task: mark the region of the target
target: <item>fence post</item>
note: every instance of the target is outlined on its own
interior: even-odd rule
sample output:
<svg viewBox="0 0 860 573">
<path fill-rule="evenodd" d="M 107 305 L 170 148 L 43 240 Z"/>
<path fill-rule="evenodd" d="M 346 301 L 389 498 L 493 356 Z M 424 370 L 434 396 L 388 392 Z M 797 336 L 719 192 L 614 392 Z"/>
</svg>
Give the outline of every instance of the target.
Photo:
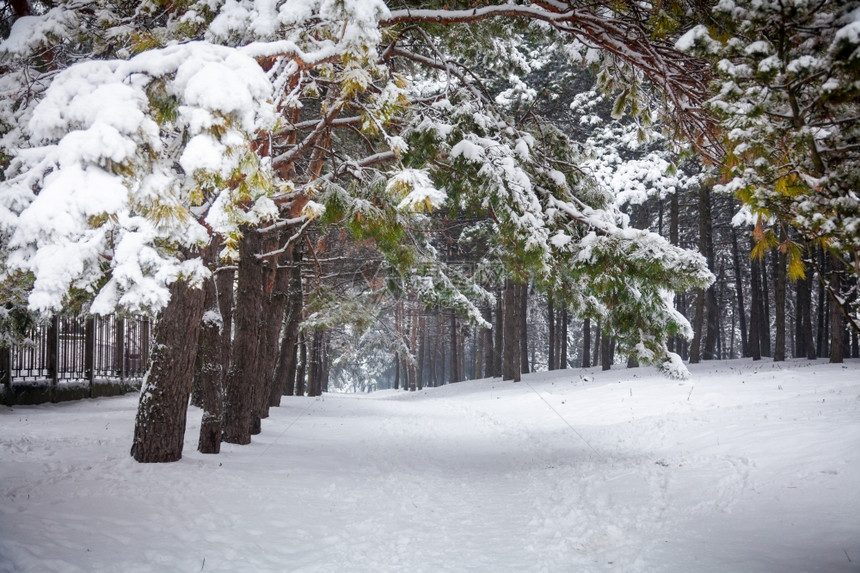
<svg viewBox="0 0 860 573">
<path fill-rule="evenodd" d="M 95 317 L 91 315 L 86 317 L 85 322 L 85 343 L 84 350 L 85 354 L 84 358 L 85 376 L 89 384 L 89 398 L 93 397 L 94 374 L 95 366 Z"/>
<path fill-rule="evenodd" d="M 59 377 L 59 316 L 55 314 L 51 319 L 47 330 L 46 351 L 46 355 L 47 361 L 46 368 L 50 384 L 49 394 L 51 402 L 55 402 Z"/>
<path fill-rule="evenodd" d="M 15 402 L 12 384 L 12 365 L 11 348 L 4 348 L 0 348 L 0 383 L 1 381 L 5 391 L 5 402 L 7 406 L 13 406 Z"/>
<path fill-rule="evenodd" d="M 116 357 L 115 362 L 118 374 L 121 382 L 124 383 L 126 375 L 125 344 L 125 319 L 116 315 L 115 322 L 115 341 Z"/>
</svg>

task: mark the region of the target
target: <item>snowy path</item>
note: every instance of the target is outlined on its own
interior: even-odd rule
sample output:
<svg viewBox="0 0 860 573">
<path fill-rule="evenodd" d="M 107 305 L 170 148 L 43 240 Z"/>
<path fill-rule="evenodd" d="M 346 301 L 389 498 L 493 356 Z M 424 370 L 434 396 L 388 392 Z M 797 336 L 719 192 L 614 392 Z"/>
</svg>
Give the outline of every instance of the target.
<svg viewBox="0 0 860 573">
<path fill-rule="evenodd" d="M 693 380 L 681 385 L 644 369 L 598 373 L 571 371 L 528 375 L 520 385 L 485 379 L 411 394 L 388 391 L 359 396 L 328 395 L 321 399 L 285 398 L 249 447 L 225 445 L 220 456 L 203 456 L 194 451 L 200 412 L 191 412 L 184 460 L 168 465 L 138 465 L 127 457 L 136 398 L 128 397 L 0 410 L 0 571 L 437 571 L 860 572 L 860 364 L 733 362 L 695 366 Z"/>
</svg>

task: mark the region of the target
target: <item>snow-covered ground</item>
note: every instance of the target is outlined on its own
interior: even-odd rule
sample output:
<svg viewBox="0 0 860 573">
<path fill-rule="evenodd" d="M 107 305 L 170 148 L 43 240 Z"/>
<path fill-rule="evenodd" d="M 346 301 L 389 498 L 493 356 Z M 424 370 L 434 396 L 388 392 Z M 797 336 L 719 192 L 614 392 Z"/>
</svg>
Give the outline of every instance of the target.
<svg viewBox="0 0 860 573">
<path fill-rule="evenodd" d="M 860 571 L 860 361 L 833 366 L 822 361 L 754 362 L 744 360 L 693 365 L 693 379 L 680 384 L 644 368 L 606 372 L 573 370 L 527 375 L 520 384 L 486 379 L 412 393 L 385 391 L 369 395 L 327 395 L 320 399 L 285 398 L 249 446 L 224 445 L 220 456 L 204 456 L 195 451 L 200 411 L 191 412 L 184 459 L 174 464 L 138 465 L 129 456 L 136 396 L 29 407 L 0 408 L 0 571 L 227 571 L 444 571 L 839 572 Z"/>
</svg>

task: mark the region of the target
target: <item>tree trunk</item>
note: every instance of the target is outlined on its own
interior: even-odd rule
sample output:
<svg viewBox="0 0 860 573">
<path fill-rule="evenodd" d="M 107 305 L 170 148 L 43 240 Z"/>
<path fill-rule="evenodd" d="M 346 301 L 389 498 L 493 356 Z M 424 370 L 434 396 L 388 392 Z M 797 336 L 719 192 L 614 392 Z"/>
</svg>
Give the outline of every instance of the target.
<svg viewBox="0 0 860 573">
<path fill-rule="evenodd" d="M 830 325 L 831 329 L 830 354 L 830 363 L 842 363 L 844 355 L 843 340 L 844 331 L 843 324 L 843 319 L 839 302 L 833 299 L 833 295 L 837 296 L 841 295 L 841 260 L 834 255 L 830 255 L 831 266 L 830 279 L 830 286 L 832 293 L 830 303 Z"/>
<path fill-rule="evenodd" d="M 202 289 L 190 287 L 182 281 L 177 281 L 170 286 L 170 300 L 160 316 L 156 330 L 151 359 L 151 366 L 141 389 L 131 454 L 136 461 L 143 463 L 173 462 L 181 459 L 183 446 L 188 404 L 193 380 L 193 371 L 197 350 L 200 323 L 204 312 L 205 295 Z"/>
<path fill-rule="evenodd" d="M 677 189 L 671 196 L 670 201 L 670 207 L 669 240 L 672 245 L 679 246 L 679 200 Z M 679 343 L 680 339 L 678 335 L 673 335 L 668 342 L 668 349 L 673 352 L 680 352 Z M 678 309 L 679 300 L 676 296 L 676 309 Z"/>
<path fill-rule="evenodd" d="M 425 374 L 424 369 L 424 365 L 426 357 L 426 345 L 425 318 L 423 315 L 418 318 L 418 353 L 417 376 L 417 389 L 422 391 L 424 384 L 424 378 Z"/>
<path fill-rule="evenodd" d="M 482 329 L 483 342 L 485 354 L 484 353 L 485 367 L 484 376 L 488 378 L 495 376 L 494 370 L 495 358 L 493 339 L 494 329 Z M 488 304 L 482 310 L 482 316 L 488 323 L 492 324 L 492 312 Z"/>
<path fill-rule="evenodd" d="M 277 367 L 275 374 L 275 382 L 270 398 L 270 406 L 276 406 L 280 404 L 281 396 L 285 395 L 292 396 L 295 391 L 295 384 L 298 354 L 298 345 L 299 327 L 301 323 L 303 311 L 303 289 L 301 275 L 301 269 L 302 253 L 300 248 L 294 247 L 292 254 L 292 262 L 289 271 L 290 276 L 288 294 L 289 299 L 283 337 L 281 341 Z"/>
<path fill-rule="evenodd" d="M 452 309 L 451 314 L 450 329 L 451 327 L 450 340 L 450 382 L 454 383 L 462 381 L 459 370 L 459 356 L 461 349 L 459 348 L 458 323 L 456 314 Z"/>
<path fill-rule="evenodd" d="M 547 299 L 547 308 L 548 340 L 548 370 L 552 371 L 556 369 L 555 345 L 556 331 L 554 304 L 552 294 L 548 294 Z"/>
<path fill-rule="evenodd" d="M 816 337 L 817 357 L 825 357 L 827 354 L 827 316 L 826 309 L 828 300 L 825 294 L 823 275 L 827 273 L 827 258 L 819 246 L 817 255 L 819 259 L 819 272 L 817 304 L 817 328 Z"/>
<path fill-rule="evenodd" d="M 519 318 L 518 336 L 520 345 L 519 347 L 520 373 L 529 373 L 528 346 L 528 281 L 523 284 L 518 286 L 517 309 L 517 315 Z"/>
<path fill-rule="evenodd" d="M 245 234 L 240 243 L 240 259 L 238 267 L 238 282 L 235 315 L 235 331 L 231 363 L 227 378 L 227 398 L 223 441 L 238 444 L 248 444 L 251 440 L 252 431 L 256 425 L 256 410 L 258 385 L 255 379 L 259 345 L 263 290 L 262 285 L 263 277 L 262 268 L 255 256 L 259 251 L 260 235 L 252 229 L 246 229 Z"/>
<path fill-rule="evenodd" d="M 517 337 L 519 322 L 517 307 L 517 287 L 512 280 L 508 279 L 505 282 L 503 319 L 504 329 L 503 354 L 503 367 L 502 376 L 503 380 L 510 380 L 519 381 L 520 370 L 519 355 L 519 341 Z"/>
<path fill-rule="evenodd" d="M 204 283 L 205 309 L 204 317 L 201 324 L 195 368 L 198 375 L 203 411 L 198 444 L 198 452 L 215 454 L 219 453 L 223 430 L 226 374 L 229 367 L 229 357 L 233 288 L 233 271 L 221 271 Z"/>
<path fill-rule="evenodd" d="M 395 351 L 394 375 L 394 389 L 399 391 L 400 387 L 400 353 Z"/>
<path fill-rule="evenodd" d="M 752 258 L 751 263 L 750 281 L 751 299 L 749 342 L 749 353 L 753 360 L 760 360 L 762 356 L 761 345 L 762 314 L 761 291 L 760 279 L 761 275 L 759 267 L 760 261 Z"/>
<path fill-rule="evenodd" d="M 561 317 L 561 329 L 560 336 L 561 340 L 559 356 L 559 364 L 561 369 L 568 369 L 568 363 L 567 359 L 568 351 L 568 324 L 569 320 L 567 307 L 566 306 L 562 308 Z"/>
<path fill-rule="evenodd" d="M 809 356 L 812 352 L 814 358 L 814 345 L 811 326 L 811 281 L 808 275 L 796 281 L 796 298 L 794 346 L 794 357 L 798 357 Z"/>
<path fill-rule="evenodd" d="M 299 337 L 300 335 L 299 354 L 300 358 L 295 381 L 296 388 L 295 393 L 296 396 L 304 396 L 306 387 L 307 357 L 307 345 L 306 341 L 307 335 L 303 330 L 300 330 Z"/>
<path fill-rule="evenodd" d="M 785 315 L 786 309 L 786 272 L 787 256 L 785 251 L 780 248 L 775 258 L 775 291 L 774 298 L 775 330 L 775 338 L 773 352 L 773 361 L 781 361 L 785 360 L 786 333 L 786 319 Z M 786 245 L 787 239 L 787 235 L 783 227 L 780 233 L 780 242 Z"/>
<path fill-rule="evenodd" d="M 494 346 L 494 360 L 493 377 L 500 377 L 503 375 L 504 333 L 504 312 L 503 308 L 504 300 L 504 294 L 506 290 L 498 289 L 496 297 L 496 308 Z"/>
<path fill-rule="evenodd" d="M 586 318 L 583 322 L 582 332 L 583 340 L 582 367 L 587 369 L 591 364 L 591 349 L 590 345 L 591 341 L 591 322 L 590 318 Z"/>
<path fill-rule="evenodd" d="M 700 353 L 705 306 L 705 294 L 703 289 L 697 289 L 696 296 L 695 312 L 693 326 L 694 335 L 690 344 L 689 355 L 689 360 L 691 364 L 696 364 L 700 362 Z"/>
<path fill-rule="evenodd" d="M 741 338 L 741 356 L 749 356 L 747 325 L 744 304 L 743 279 L 743 275 L 740 263 L 740 258 L 736 230 L 733 226 L 731 230 L 733 263 L 735 279 L 736 294 L 738 307 L 738 316 Z"/>
<path fill-rule="evenodd" d="M 610 370 L 613 360 L 612 353 L 611 337 L 603 334 L 601 338 L 601 361 L 602 371 Z"/>
<path fill-rule="evenodd" d="M 761 352 L 762 356 L 772 356 L 770 329 L 770 315 L 769 292 L 767 277 L 767 265 L 764 255 L 758 262 L 759 269 L 761 273 L 762 279 L 761 283 L 760 300 L 762 305 L 760 329 L 761 341 Z"/>
<path fill-rule="evenodd" d="M 281 384 L 277 383 L 275 376 L 278 363 L 286 309 L 291 300 L 292 269 L 290 265 L 293 258 L 291 247 L 283 256 L 267 261 L 271 267 L 266 274 L 268 279 L 264 289 L 264 300 L 261 330 L 261 345 L 258 370 L 260 385 L 257 404 L 257 416 L 262 419 L 268 418 L 270 406 L 278 407 L 283 393 Z M 272 247 L 278 247 L 277 242 Z"/>
<path fill-rule="evenodd" d="M 599 321 L 596 327 L 594 344 L 592 365 L 596 366 L 600 364 L 602 340 L 603 336 L 603 330 Z"/>
<path fill-rule="evenodd" d="M 699 324 L 696 330 L 701 344 L 702 330 L 704 326 L 704 348 L 695 344 L 696 362 L 702 357 L 706 360 L 714 360 L 717 334 L 717 316 L 718 310 L 716 300 L 716 283 L 709 286 L 701 295 L 703 300 L 697 301 L 696 322 L 701 321 L 700 312 L 704 313 L 704 325 Z M 711 272 L 716 274 L 716 265 L 713 242 L 713 220 L 711 204 L 711 187 L 707 185 L 700 185 L 698 193 L 699 225 L 699 249 L 706 259 L 708 268 Z M 691 349 L 689 361 L 693 362 L 693 349 Z M 701 310 L 698 305 L 702 305 Z"/>
</svg>

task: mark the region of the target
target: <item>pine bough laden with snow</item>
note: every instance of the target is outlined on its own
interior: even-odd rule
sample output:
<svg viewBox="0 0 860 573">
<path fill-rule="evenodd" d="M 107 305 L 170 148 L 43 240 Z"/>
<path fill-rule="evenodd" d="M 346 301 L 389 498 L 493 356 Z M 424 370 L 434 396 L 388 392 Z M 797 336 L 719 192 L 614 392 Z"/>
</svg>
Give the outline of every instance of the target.
<svg viewBox="0 0 860 573">
<path fill-rule="evenodd" d="M 431 271 L 412 285 L 429 301 L 443 301 L 479 319 L 479 313 L 437 263 L 419 230 L 433 219 L 424 213 L 444 205 L 490 217 L 511 273 L 534 277 L 547 289 L 566 293 L 583 313 L 601 317 L 628 350 L 678 376 L 684 369 L 664 345 L 669 334 L 689 332 L 688 323 L 671 308 L 672 291 L 705 285 L 712 279 L 701 256 L 677 249 L 653 233 L 632 229 L 607 195 L 588 182 L 573 165 L 572 146 L 556 129 L 535 117 L 520 122 L 488 97 L 479 73 L 483 47 L 499 59 L 484 62 L 486 69 L 515 66 L 521 37 L 568 55 L 571 65 L 582 65 L 583 54 L 614 77 L 655 85 L 664 98 L 666 124 L 708 153 L 712 126 L 702 107 L 707 76 L 700 63 L 643 32 L 651 13 L 641 3 L 609 7 L 563 2 L 491 5 L 469 9 L 390 9 L 379 0 L 258 2 L 209 0 L 197 2 L 79 2 L 31 3 L 32 15 L 18 18 L 0 49 L 4 70 L 0 85 L 0 125 L 5 178 L 0 185 L 0 237 L 5 255 L 3 279 L 32 281 L 27 303 L 36 312 L 58 311 L 72 297 L 90 300 L 89 312 L 161 312 L 153 367 L 142 389 L 133 452 L 138 461 L 171 461 L 181 457 L 186 405 L 204 299 L 201 288 L 220 260 L 240 259 L 236 339 L 262 332 L 242 310 L 243 282 L 243 265 L 285 257 L 309 224 L 320 217 L 346 225 L 357 238 L 372 239 L 402 277 L 411 266 Z M 229 423 L 248 424 L 264 390 L 255 387 L 254 372 L 231 366 L 231 377 L 246 380 L 227 392 Z M 249 394 L 252 398 L 231 403 L 232 395 Z M 248 298 L 259 309 L 259 293 Z"/>
<path fill-rule="evenodd" d="M 847 282 L 838 275 L 851 274 L 856 285 L 860 270 L 860 121 L 860 2 L 778 1 L 721 0 L 713 9 L 714 25 L 695 27 L 678 41 L 677 48 L 711 58 L 717 71 L 716 94 L 708 105 L 721 119 L 725 131 L 728 151 L 725 162 L 728 178 L 718 189 L 741 197 L 746 207 L 736 220 L 756 226 L 757 257 L 776 245 L 789 257 L 789 274 L 797 279 L 805 274 L 804 262 L 816 262 L 811 247 L 820 246 L 831 253 L 837 272 L 819 272 L 826 287 L 854 329 L 860 331 L 860 297 L 843 289 Z"/>
</svg>

